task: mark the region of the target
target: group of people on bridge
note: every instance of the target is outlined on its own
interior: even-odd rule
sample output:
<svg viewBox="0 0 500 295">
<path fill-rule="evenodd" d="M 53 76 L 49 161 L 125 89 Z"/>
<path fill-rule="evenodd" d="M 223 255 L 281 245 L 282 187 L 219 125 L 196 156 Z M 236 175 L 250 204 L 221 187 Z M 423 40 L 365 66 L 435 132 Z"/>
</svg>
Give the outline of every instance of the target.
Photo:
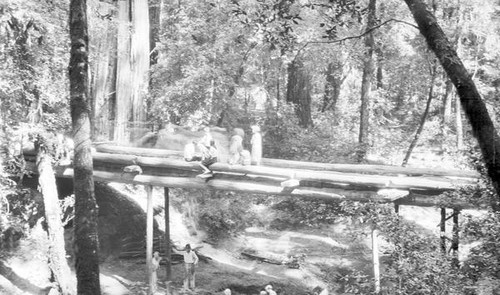
<svg viewBox="0 0 500 295">
<path fill-rule="evenodd" d="M 256 125 L 251 127 L 252 135 L 250 143 L 251 147 L 251 150 L 244 149 L 243 143 L 244 131 L 239 128 L 234 128 L 230 141 L 229 148 L 229 159 L 228 163 L 231 165 L 241 164 L 242 165 L 260 165 L 262 157 L 262 137 L 260 127 Z M 184 159 L 189 162 L 194 161 L 199 161 L 199 165 L 203 169 L 203 173 L 197 176 L 200 178 L 208 178 L 214 176 L 210 166 L 218 161 L 218 151 L 216 143 L 211 134 L 209 127 L 203 127 L 204 134 L 202 138 L 198 140 L 194 140 L 185 145 L 184 152 Z"/>
</svg>

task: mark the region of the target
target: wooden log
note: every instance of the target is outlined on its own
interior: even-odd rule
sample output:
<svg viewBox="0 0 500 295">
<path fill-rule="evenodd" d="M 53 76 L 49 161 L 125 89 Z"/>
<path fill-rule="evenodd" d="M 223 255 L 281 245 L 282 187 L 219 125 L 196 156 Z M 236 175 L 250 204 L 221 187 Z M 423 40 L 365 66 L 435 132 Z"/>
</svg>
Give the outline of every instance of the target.
<svg viewBox="0 0 500 295">
<path fill-rule="evenodd" d="M 257 255 L 249 253 L 243 252 L 241 252 L 241 255 L 248 259 L 255 260 L 272 264 L 282 265 L 284 263 L 280 260 L 271 258 Z"/>
<path fill-rule="evenodd" d="M 478 172 L 469 170 L 449 169 L 422 168 L 385 165 L 379 165 L 339 164 L 322 163 L 310 162 L 306 162 L 278 159 L 263 158 L 260 167 L 264 166 L 297 169 L 301 169 L 323 171 L 332 171 L 350 173 L 358 173 L 390 175 L 407 175 L 420 176 L 424 175 L 449 177 L 470 178 L 476 179 L 481 177 Z M 167 158 L 177 158 L 181 159 L 184 154 L 180 151 L 127 147 L 108 144 L 103 144 L 95 146 L 97 152 L 114 153 L 128 155 Z"/>
<path fill-rule="evenodd" d="M 394 198 L 389 198 L 383 194 L 378 194 L 377 191 L 360 191 L 337 189 L 332 189 L 304 188 L 302 187 L 289 191 L 283 188 L 278 184 L 274 185 L 262 184 L 250 181 L 241 181 L 212 179 L 207 181 L 195 178 L 173 177 L 146 175 L 145 174 L 137 175 L 124 176 L 119 173 L 95 170 L 93 173 L 94 179 L 98 181 L 111 182 L 127 183 L 177 188 L 200 189 L 206 190 L 211 189 L 271 195 L 279 195 L 301 197 L 335 201 L 349 200 L 365 202 L 368 201 L 392 202 Z M 408 195 L 397 200 L 397 203 L 401 205 L 412 205 L 419 206 L 438 207 L 447 202 L 446 198 L 442 196 L 425 195 L 411 192 Z M 56 169 L 56 176 L 60 177 L 69 178 L 73 178 L 73 170 L 67 166 L 60 169 Z M 476 207 L 468 202 L 457 202 L 447 207 L 463 209 Z M 26 168 L 32 172 L 34 163 L 27 163 Z"/>
<path fill-rule="evenodd" d="M 307 181 L 311 181 L 358 186 L 356 187 L 374 188 L 401 189 L 434 190 L 441 192 L 448 190 L 455 190 L 456 186 L 474 184 L 469 180 L 460 179 L 452 180 L 446 178 L 406 177 L 401 177 L 332 172 L 307 171 L 272 167 L 231 165 L 223 163 L 216 163 L 210 166 L 214 172 L 230 173 L 289 179 L 293 176 L 297 179 Z M 102 163 L 119 164 L 125 166 L 135 163 L 140 166 L 145 166 L 169 169 L 178 169 L 190 171 L 201 171 L 197 162 L 186 162 L 182 160 L 148 157 L 138 157 L 130 155 L 126 155 L 103 153 L 94 153 L 93 157 L 96 164 L 103 166 Z"/>
</svg>

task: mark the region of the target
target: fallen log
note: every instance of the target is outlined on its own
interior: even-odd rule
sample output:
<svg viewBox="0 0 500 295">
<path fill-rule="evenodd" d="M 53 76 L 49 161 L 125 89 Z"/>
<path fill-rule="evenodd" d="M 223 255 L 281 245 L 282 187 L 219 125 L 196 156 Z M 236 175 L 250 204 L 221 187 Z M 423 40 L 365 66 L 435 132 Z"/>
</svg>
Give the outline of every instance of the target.
<svg viewBox="0 0 500 295">
<path fill-rule="evenodd" d="M 261 256 L 249 253 L 243 252 L 239 253 L 244 257 L 252 260 L 256 260 L 260 262 L 270 263 L 271 264 L 282 265 L 284 261 L 280 260 Z"/>
</svg>

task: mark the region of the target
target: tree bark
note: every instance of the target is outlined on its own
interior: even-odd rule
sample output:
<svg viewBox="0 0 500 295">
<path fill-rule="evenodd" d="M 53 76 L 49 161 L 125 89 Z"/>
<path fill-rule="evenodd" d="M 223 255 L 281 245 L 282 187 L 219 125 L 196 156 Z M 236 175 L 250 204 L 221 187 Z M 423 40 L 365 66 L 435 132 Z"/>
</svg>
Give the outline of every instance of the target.
<svg viewBox="0 0 500 295">
<path fill-rule="evenodd" d="M 90 113 L 88 67 L 88 51 L 87 0 L 71 0 L 69 21 L 71 45 L 69 68 L 70 90 L 70 101 L 74 146 L 75 146 L 73 163 L 74 167 L 74 183 L 75 205 L 74 231 L 75 239 L 74 245 L 76 276 L 77 274 L 77 294 L 90 294 L 97 295 L 101 294 L 100 287 L 98 256 L 97 205 L 95 199 L 93 173 L 93 163 L 91 151 L 90 128 Z"/>
<path fill-rule="evenodd" d="M 149 13 L 147 0 L 126 0 L 124 1 L 118 1 L 118 19 L 117 70 L 116 93 L 116 114 L 114 128 L 114 140 L 121 143 L 129 143 L 131 133 L 129 127 L 129 123 L 134 126 L 142 127 L 146 117 L 145 100 L 149 82 L 148 77 L 150 59 L 149 58 L 149 22 L 143 20 L 149 20 Z"/>
<path fill-rule="evenodd" d="M 364 64 L 361 88 L 361 98 L 360 121 L 360 127 L 358 140 L 359 146 L 357 153 L 357 161 L 362 162 L 365 160 L 368 149 L 369 122 L 370 110 L 370 94 L 371 84 L 374 68 L 374 63 L 373 56 L 375 43 L 373 33 L 372 31 L 365 36 L 365 45 Z M 367 29 L 373 28 L 376 24 L 376 0 L 369 0 L 368 13 Z"/>
<path fill-rule="evenodd" d="M 114 57 L 116 49 L 116 43 L 114 39 L 116 35 L 116 27 L 111 19 L 114 14 L 114 8 L 110 3 L 98 2 L 97 5 L 98 14 L 106 16 L 101 20 L 94 20 L 99 25 L 89 28 L 91 33 L 98 37 L 93 38 L 96 51 L 94 54 L 91 88 L 92 108 L 92 132 L 91 136 L 93 140 L 103 140 L 110 139 L 111 131 L 110 123 L 111 111 L 113 104 L 109 101 L 115 90 L 114 80 L 115 66 L 116 66 Z"/>
<path fill-rule="evenodd" d="M 287 101 L 293 103 L 295 107 L 295 111 L 299 120 L 299 125 L 304 128 L 309 127 L 313 125 L 311 114 L 311 83 L 309 74 L 300 60 L 295 59 L 288 67 Z"/>
<path fill-rule="evenodd" d="M 459 151 L 463 150 L 463 144 L 464 146 L 463 139 L 463 130 L 462 115 L 462 111 L 461 104 L 459 99 L 456 99 L 455 117 L 456 121 L 456 146 Z"/>
<path fill-rule="evenodd" d="M 488 174 L 497 193 L 497 199 L 500 198 L 500 165 L 498 156 L 500 153 L 500 138 L 489 115 L 485 104 L 474 83 L 454 49 L 453 46 L 444 33 L 433 14 L 427 9 L 425 3 L 421 0 L 405 0 L 417 23 L 421 33 L 425 38 L 431 50 L 435 53 L 448 76 L 455 86 L 463 108 L 468 119 L 472 127 L 473 135 L 478 141 Z M 500 209 L 498 206 L 494 206 L 496 210 Z"/>
<path fill-rule="evenodd" d="M 75 290 L 74 279 L 72 278 L 70 269 L 66 259 L 66 255 L 64 235 L 64 229 L 61 220 L 61 214 L 58 199 L 58 195 L 55 176 L 51 163 L 51 157 L 47 154 L 45 145 L 40 142 L 44 141 L 40 139 L 37 143 L 37 168 L 39 176 L 39 184 L 43 199 L 45 219 L 47 226 L 47 231 L 49 239 L 48 256 L 49 267 L 58 286 L 60 294 L 75 294 Z"/>
<path fill-rule="evenodd" d="M 421 118 L 419 126 L 409 147 L 401 166 L 405 167 L 407 164 L 413 150 L 417 144 L 420 136 L 422 132 L 429 112 L 431 103 L 433 98 L 434 90 L 434 85 L 436 77 L 436 64 L 434 61 L 431 70 L 431 78 L 428 95 L 426 106 L 423 114 Z"/>
<path fill-rule="evenodd" d="M 158 60 L 158 50 L 156 45 L 160 43 L 161 14 L 162 0 L 149 0 L 149 14 L 150 36 L 149 38 L 150 40 L 149 50 L 150 54 L 150 66 L 157 64 Z"/>
</svg>

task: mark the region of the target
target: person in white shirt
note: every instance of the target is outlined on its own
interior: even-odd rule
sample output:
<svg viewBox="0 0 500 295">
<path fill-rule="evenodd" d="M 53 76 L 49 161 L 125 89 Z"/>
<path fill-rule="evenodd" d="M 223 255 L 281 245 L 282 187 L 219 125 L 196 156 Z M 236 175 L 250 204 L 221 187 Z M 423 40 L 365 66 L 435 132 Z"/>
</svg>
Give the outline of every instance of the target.
<svg viewBox="0 0 500 295">
<path fill-rule="evenodd" d="M 184 259 L 185 266 L 186 272 L 186 276 L 184 282 L 184 288 L 194 290 L 195 286 L 195 264 L 196 266 L 199 260 L 195 252 L 191 250 L 191 248 L 190 244 L 186 244 L 184 251 L 185 251 L 183 255 Z"/>
<path fill-rule="evenodd" d="M 153 255 L 151 266 L 152 270 L 152 292 L 154 295 L 157 290 L 157 272 L 159 268 L 161 259 L 159 252 L 155 251 Z"/>
<path fill-rule="evenodd" d="M 251 140 L 251 161 L 253 165 L 259 165 L 261 164 L 262 154 L 262 137 L 260 127 L 256 125 L 255 125 L 251 127 L 251 129 L 253 134 Z"/>
</svg>

